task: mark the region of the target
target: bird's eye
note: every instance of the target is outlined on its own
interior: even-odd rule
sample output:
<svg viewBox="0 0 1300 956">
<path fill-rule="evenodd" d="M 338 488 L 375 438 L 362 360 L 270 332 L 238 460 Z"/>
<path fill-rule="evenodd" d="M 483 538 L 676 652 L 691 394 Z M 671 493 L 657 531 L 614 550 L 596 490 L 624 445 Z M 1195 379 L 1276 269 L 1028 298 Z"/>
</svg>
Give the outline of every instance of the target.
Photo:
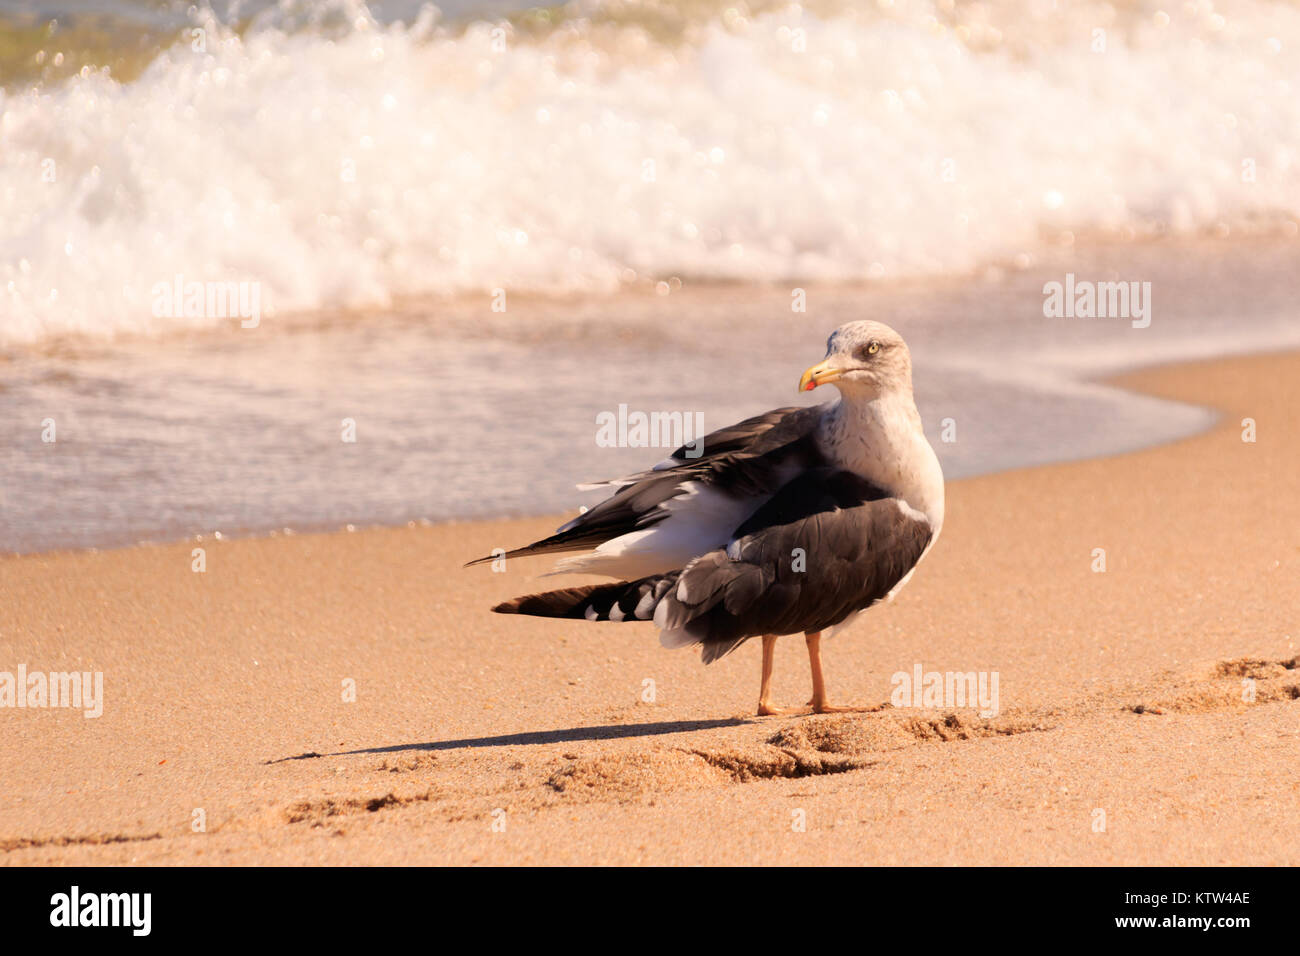
<svg viewBox="0 0 1300 956">
<path fill-rule="evenodd" d="M 868 354 L 874 354 L 878 352 L 880 348 L 880 343 L 872 341 L 868 346 L 867 350 Z"/>
</svg>

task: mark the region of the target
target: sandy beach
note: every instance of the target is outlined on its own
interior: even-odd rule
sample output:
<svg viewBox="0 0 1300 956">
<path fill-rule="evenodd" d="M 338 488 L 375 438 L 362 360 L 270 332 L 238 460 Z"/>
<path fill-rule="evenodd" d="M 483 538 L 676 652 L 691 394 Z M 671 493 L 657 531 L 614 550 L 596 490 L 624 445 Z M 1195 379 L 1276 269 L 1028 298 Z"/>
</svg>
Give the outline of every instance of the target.
<svg viewBox="0 0 1300 956">
<path fill-rule="evenodd" d="M 652 628 L 513 618 L 486 612 L 496 600 L 537 588 L 545 563 L 512 562 L 505 573 L 460 568 L 466 559 L 549 532 L 560 517 L 32 555 L 0 559 L 0 670 L 103 672 L 103 716 L 56 708 L 0 709 L 0 863 L 14 864 L 1300 864 L 1300 650 L 1300 354 L 1168 366 L 1126 377 L 1119 386 L 1220 410 L 1220 424 L 1201 436 L 1138 453 L 951 482 L 944 536 L 895 604 L 876 609 L 826 646 L 828 677 L 837 700 L 881 706 L 863 715 L 755 718 L 759 649 L 755 641 L 705 669 L 692 653 L 660 649 Z M 998 672 L 1000 713 L 890 707 L 891 674 L 925 670 Z M 777 648 L 777 699 L 797 705 L 810 690 L 802 640 L 791 636 Z M 1256 421 L 1257 442 L 1241 440 L 1245 417 Z M 194 547 L 204 548 L 205 571 L 193 571 Z"/>
</svg>

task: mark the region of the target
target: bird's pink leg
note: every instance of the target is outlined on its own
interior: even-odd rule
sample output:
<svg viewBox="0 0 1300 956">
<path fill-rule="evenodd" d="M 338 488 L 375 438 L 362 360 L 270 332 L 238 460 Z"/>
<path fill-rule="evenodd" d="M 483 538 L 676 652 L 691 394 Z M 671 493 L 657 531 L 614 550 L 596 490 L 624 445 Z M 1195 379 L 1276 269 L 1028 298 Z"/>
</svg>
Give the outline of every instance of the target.
<svg viewBox="0 0 1300 956">
<path fill-rule="evenodd" d="M 805 633 L 813 685 L 813 696 L 810 702 L 814 712 L 819 714 L 830 713 L 863 712 L 874 709 L 869 707 L 839 706 L 831 705 L 828 701 L 824 678 L 822 670 L 820 650 L 820 631 Z"/>
<path fill-rule="evenodd" d="M 777 635 L 769 634 L 762 637 L 762 666 L 760 696 L 757 713 L 758 716 L 764 716 L 784 714 L 790 711 L 773 706 L 770 701 L 770 687 L 773 668 L 774 653 Z"/>
</svg>

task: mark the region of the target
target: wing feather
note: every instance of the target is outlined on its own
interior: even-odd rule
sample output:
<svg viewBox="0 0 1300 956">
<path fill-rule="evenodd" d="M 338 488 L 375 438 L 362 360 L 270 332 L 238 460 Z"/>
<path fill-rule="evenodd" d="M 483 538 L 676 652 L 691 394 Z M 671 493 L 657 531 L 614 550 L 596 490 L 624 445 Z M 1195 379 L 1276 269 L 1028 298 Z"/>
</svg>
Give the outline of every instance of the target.
<svg viewBox="0 0 1300 956">
<path fill-rule="evenodd" d="M 656 608 L 655 623 L 671 633 L 667 638 L 680 643 L 689 637 L 703 644 L 706 660 L 716 659 L 749 637 L 767 633 L 784 634 L 828 629 L 886 596 L 912 570 L 932 538 L 933 530 L 924 517 L 855 474 L 819 467 L 792 480 L 738 529 L 729 547 L 704 554 L 687 566 Z"/>
<path fill-rule="evenodd" d="M 822 462 L 813 437 L 822 410 L 817 406 L 781 408 L 705 435 L 703 454 L 696 458 L 685 458 L 686 445 L 662 466 L 610 482 L 620 487 L 609 497 L 560 527 L 554 535 L 506 553 L 506 558 L 588 550 L 617 538 L 653 527 L 676 514 L 689 521 L 692 516 L 683 509 L 675 512 L 669 503 L 690 495 L 693 485 L 721 492 L 733 500 L 752 500 L 757 504 L 778 491 L 794 467 L 808 467 Z M 467 566 L 492 561 L 491 555 L 472 560 Z M 724 536 L 733 530 L 729 527 L 719 529 Z"/>
</svg>

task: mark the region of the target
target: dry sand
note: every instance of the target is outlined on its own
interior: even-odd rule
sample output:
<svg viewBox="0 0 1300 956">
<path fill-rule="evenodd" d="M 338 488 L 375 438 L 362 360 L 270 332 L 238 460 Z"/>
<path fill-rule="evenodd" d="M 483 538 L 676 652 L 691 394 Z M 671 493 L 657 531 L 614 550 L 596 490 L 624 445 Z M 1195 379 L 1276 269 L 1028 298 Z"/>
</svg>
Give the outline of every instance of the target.
<svg viewBox="0 0 1300 956">
<path fill-rule="evenodd" d="M 757 718 L 758 642 L 705 669 L 691 652 L 661 650 L 651 627 L 521 619 L 486 613 L 494 600 L 535 588 L 542 563 L 513 562 L 506 574 L 459 567 L 467 558 L 545 534 L 556 518 L 203 543 L 207 571 L 191 571 L 192 543 L 0 559 L 0 670 L 102 670 L 107 702 L 97 720 L 71 710 L 0 710 L 0 861 L 10 864 L 848 863 L 853 864 L 1300 864 L 1300 494 L 1300 355 L 1170 367 L 1130 377 L 1126 386 L 1223 409 L 1221 426 L 1192 440 L 1131 455 L 952 482 L 944 537 L 894 605 L 875 610 L 824 649 L 835 698 L 887 706 L 865 715 Z M 890 676 L 919 662 L 928 670 L 998 671 L 1001 714 L 985 721 L 973 711 L 889 708 Z M 810 692 L 802 639 L 790 637 L 777 648 L 777 697 L 793 705 Z M 1239 421 L 1257 420 L 1258 442 L 1243 443 Z M 1093 548 L 1106 549 L 1107 571 L 1093 572 Z M 1255 702 L 1243 701 L 1243 681 L 1254 678 Z M 344 681 L 355 681 L 356 702 L 344 702 Z"/>
</svg>

